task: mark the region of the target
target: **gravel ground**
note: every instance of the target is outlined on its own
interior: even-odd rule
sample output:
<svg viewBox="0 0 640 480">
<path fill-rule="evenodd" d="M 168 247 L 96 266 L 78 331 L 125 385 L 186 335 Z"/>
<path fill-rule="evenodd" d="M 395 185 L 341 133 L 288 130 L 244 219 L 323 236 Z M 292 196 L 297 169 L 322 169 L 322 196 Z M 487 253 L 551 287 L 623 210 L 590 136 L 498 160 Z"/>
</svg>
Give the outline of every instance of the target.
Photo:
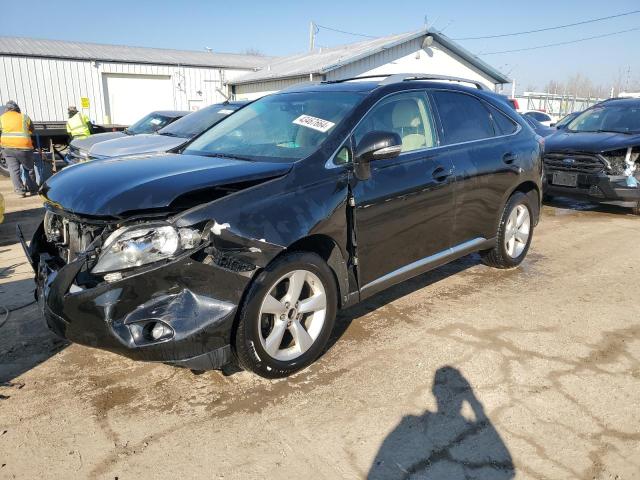
<svg viewBox="0 0 640 480">
<path fill-rule="evenodd" d="M 640 306 L 638 302 L 640 221 L 622 209 L 604 208 L 560 200 L 545 207 L 529 257 L 519 269 L 501 272 L 481 265 L 473 255 L 398 286 L 340 314 L 330 348 L 316 364 L 290 378 L 271 382 L 243 372 L 224 377 L 220 372 L 193 373 L 163 365 L 137 363 L 109 353 L 63 342 L 47 331 L 34 304 L 15 310 L 0 331 L 0 478 L 102 478 L 111 479 L 176 478 L 242 479 L 285 478 L 355 479 L 360 478 L 509 479 L 640 479 Z M 0 304 L 14 308 L 31 302 L 33 287 L 30 270 L 13 238 L 17 220 L 31 233 L 42 213 L 38 199 L 17 199 L 10 194 L 8 181 L 0 179 L 0 190 L 7 201 L 7 217 L 0 229 Z"/>
</svg>

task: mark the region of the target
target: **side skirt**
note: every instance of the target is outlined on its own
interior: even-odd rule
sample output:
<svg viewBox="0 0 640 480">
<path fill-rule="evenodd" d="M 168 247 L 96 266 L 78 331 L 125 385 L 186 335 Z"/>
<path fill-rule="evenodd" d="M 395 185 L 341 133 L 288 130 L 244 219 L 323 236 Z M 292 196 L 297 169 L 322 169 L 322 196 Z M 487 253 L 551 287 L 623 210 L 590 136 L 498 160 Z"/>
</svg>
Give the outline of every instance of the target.
<svg viewBox="0 0 640 480">
<path fill-rule="evenodd" d="M 452 247 L 430 256 L 416 261 L 389 273 L 365 285 L 361 288 L 360 297 L 361 300 L 403 281 L 421 274 L 450 262 L 454 260 L 480 250 L 491 249 L 495 244 L 495 239 L 477 238 Z"/>
</svg>

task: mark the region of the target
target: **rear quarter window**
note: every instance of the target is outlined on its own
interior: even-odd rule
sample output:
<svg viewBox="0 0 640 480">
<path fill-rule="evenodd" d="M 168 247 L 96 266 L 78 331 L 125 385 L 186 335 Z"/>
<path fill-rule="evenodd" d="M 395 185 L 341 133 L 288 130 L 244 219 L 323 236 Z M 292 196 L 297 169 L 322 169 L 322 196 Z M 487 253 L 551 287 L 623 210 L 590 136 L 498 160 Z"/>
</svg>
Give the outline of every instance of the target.
<svg viewBox="0 0 640 480">
<path fill-rule="evenodd" d="M 496 108 L 490 106 L 491 115 L 495 124 L 496 130 L 496 134 L 501 135 L 510 135 L 516 132 L 518 128 L 518 124 Z"/>
<path fill-rule="evenodd" d="M 480 100 L 469 94 L 449 91 L 436 91 L 432 93 L 441 121 L 443 143 L 448 145 L 494 137 L 496 135 L 490 113 Z"/>
</svg>

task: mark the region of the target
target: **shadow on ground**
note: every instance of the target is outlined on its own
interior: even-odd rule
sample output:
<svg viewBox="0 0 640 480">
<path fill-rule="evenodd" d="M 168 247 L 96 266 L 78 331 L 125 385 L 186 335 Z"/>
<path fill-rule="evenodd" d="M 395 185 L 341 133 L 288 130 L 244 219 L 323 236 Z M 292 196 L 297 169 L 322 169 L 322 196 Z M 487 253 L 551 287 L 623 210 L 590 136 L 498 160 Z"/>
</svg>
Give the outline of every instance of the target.
<svg viewBox="0 0 640 480">
<path fill-rule="evenodd" d="M 457 480 L 468 479 L 506 480 L 514 478 L 515 471 L 511 455 L 498 433 L 485 413 L 482 405 L 475 395 L 469 383 L 456 368 L 446 366 L 436 370 L 432 391 L 437 402 L 437 410 L 433 412 L 427 410 L 420 416 L 409 415 L 404 417 L 383 442 L 368 473 L 368 480 L 387 480 L 412 478 Z M 469 407 L 468 414 L 464 410 L 465 406 Z"/>
<path fill-rule="evenodd" d="M 349 328 L 351 322 L 376 310 L 398 299 L 411 294 L 421 289 L 437 283 L 481 263 L 479 254 L 472 254 L 428 272 L 400 283 L 383 291 L 356 305 L 338 313 L 335 326 L 325 352 L 334 346 Z"/>
<path fill-rule="evenodd" d="M 573 198 L 555 196 L 553 197 L 545 197 L 544 201 L 544 205 L 548 207 L 573 210 L 577 212 L 595 212 L 604 214 L 621 215 L 632 215 L 632 211 L 631 208 L 624 207 L 613 205 L 601 204 Z"/>
<path fill-rule="evenodd" d="M 0 284 L 0 304 L 8 308 L 10 312 L 6 322 L 0 328 L 0 385 L 9 381 L 30 370 L 65 348 L 67 342 L 58 338 L 48 330 L 33 297 L 34 282 L 32 278 Z M 5 317 L 1 313 L 0 319 Z"/>
<path fill-rule="evenodd" d="M 0 226 L 0 246 L 8 246 L 17 243 L 16 228 L 16 224 L 20 224 L 26 239 L 30 240 L 41 221 L 44 214 L 44 208 L 32 208 L 32 209 L 16 211 L 5 213 L 4 222 Z"/>
</svg>

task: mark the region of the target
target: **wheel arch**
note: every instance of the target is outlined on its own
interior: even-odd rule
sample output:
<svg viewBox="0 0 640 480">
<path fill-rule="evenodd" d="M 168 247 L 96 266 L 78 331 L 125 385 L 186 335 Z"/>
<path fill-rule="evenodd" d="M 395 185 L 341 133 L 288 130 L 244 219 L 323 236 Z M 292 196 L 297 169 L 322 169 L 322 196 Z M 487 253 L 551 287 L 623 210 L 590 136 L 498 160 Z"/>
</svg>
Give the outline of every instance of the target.
<svg viewBox="0 0 640 480">
<path fill-rule="evenodd" d="M 540 189 L 536 183 L 529 180 L 521 183 L 508 193 L 508 194 L 504 199 L 503 204 L 504 206 L 515 192 L 520 192 L 526 195 L 529 199 L 534 210 L 533 214 L 534 218 L 534 225 L 538 224 L 540 216 L 541 202 L 541 193 Z M 502 215 L 502 209 L 499 214 Z"/>
<path fill-rule="evenodd" d="M 326 262 L 333 273 L 338 293 L 338 307 L 340 308 L 348 301 L 349 287 L 349 278 L 347 264 L 341 251 L 337 243 L 329 236 L 322 234 L 315 234 L 301 238 L 296 241 L 287 248 L 283 253 L 298 251 L 303 251 L 317 254 Z"/>
</svg>

